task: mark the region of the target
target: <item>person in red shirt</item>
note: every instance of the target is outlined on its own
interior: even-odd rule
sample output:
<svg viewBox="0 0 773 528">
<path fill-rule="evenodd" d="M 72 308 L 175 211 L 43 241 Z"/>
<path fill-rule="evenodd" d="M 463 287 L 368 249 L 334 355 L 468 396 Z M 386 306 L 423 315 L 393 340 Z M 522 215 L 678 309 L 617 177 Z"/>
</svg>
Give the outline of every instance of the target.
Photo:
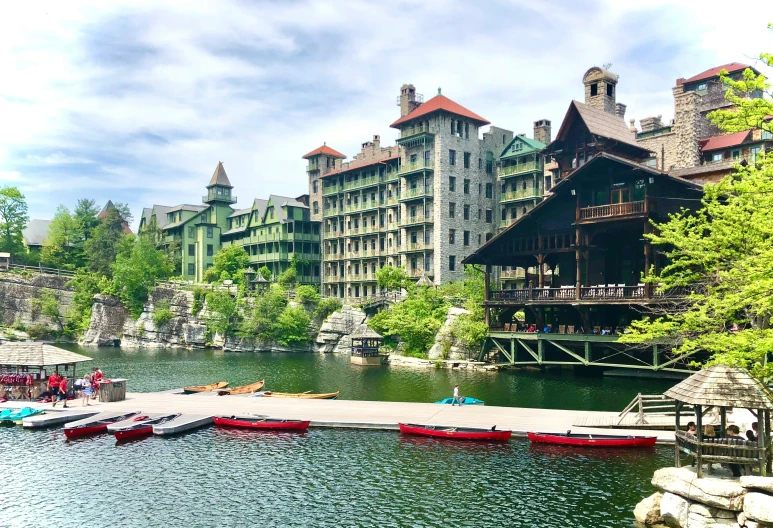
<svg viewBox="0 0 773 528">
<path fill-rule="evenodd" d="M 66 400 L 68 389 L 68 380 L 67 376 L 63 376 L 61 380 L 59 386 L 58 396 L 58 400 L 63 401 L 63 407 L 67 409 L 67 398 Z M 53 406 L 56 407 L 56 402 L 55 400 Z"/>
<path fill-rule="evenodd" d="M 57 398 L 59 390 L 59 386 L 61 381 L 61 377 L 59 376 L 58 371 L 53 372 L 48 380 L 48 388 L 51 395 L 51 400 L 54 406 L 56 405 Z"/>
<path fill-rule="evenodd" d="M 96 399 L 99 393 L 100 383 L 104 376 L 100 368 L 96 367 L 94 369 L 94 373 L 92 376 L 91 383 L 93 390 L 92 399 Z"/>
</svg>

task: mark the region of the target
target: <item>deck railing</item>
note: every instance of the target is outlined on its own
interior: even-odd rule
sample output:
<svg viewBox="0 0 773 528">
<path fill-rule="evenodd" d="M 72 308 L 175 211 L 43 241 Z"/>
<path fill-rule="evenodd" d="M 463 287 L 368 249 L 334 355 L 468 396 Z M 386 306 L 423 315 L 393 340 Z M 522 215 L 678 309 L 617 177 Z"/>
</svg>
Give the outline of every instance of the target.
<svg viewBox="0 0 773 528">
<path fill-rule="evenodd" d="M 641 213 L 645 213 L 645 202 L 643 201 L 628 202 L 624 203 L 603 205 L 591 207 L 587 207 L 580 209 L 580 220 L 622 216 Z"/>
<path fill-rule="evenodd" d="M 578 300 L 576 286 L 564 286 L 557 288 L 549 287 L 535 288 L 508 289 L 490 292 L 489 301 L 553 301 L 570 300 L 603 301 L 649 299 L 670 299 L 683 298 L 691 293 L 696 287 L 680 287 L 662 291 L 653 286 L 643 284 L 633 285 L 611 285 L 585 286 L 580 287 L 580 295 Z M 510 278 L 503 274 L 501 278 Z"/>
</svg>

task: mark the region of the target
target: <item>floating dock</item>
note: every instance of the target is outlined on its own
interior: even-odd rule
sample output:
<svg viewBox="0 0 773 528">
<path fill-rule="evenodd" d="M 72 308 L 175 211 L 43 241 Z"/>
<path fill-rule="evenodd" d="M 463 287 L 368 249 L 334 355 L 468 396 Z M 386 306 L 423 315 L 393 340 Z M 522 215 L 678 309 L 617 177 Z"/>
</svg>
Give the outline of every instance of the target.
<svg viewBox="0 0 773 528">
<path fill-rule="evenodd" d="M 29 417 L 22 420 L 23 427 L 28 428 L 42 428 L 55 426 L 90 417 L 99 414 L 100 411 L 96 409 L 92 410 L 57 410 L 47 409 L 45 413 Z"/>
<path fill-rule="evenodd" d="M 153 425 L 153 434 L 161 436 L 168 436 L 182 433 L 206 426 L 214 423 L 214 415 L 181 414 L 181 416 L 169 422 L 159 425 Z"/>
</svg>

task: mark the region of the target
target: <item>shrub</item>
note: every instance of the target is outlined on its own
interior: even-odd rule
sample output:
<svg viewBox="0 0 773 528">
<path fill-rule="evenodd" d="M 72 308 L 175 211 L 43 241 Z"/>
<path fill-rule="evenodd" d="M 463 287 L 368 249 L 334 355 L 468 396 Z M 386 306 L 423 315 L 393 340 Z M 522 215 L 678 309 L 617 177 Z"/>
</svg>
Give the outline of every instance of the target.
<svg viewBox="0 0 773 528">
<path fill-rule="evenodd" d="M 292 307 L 288 306 L 280 315 L 276 323 L 277 335 L 276 341 L 285 346 L 295 344 L 309 342 L 311 338 L 308 327 L 311 319 L 303 307 Z"/>
<path fill-rule="evenodd" d="M 320 300 L 315 311 L 314 312 L 313 316 L 318 319 L 323 321 L 333 313 L 341 309 L 342 308 L 342 304 L 340 300 L 335 298 L 326 298 Z"/>
<path fill-rule="evenodd" d="M 191 309 L 193 315 L 200 313 L 203 308 L 207 293 L 204 289 L 200 287 L 196 287 L 193 292 L 193 303 Z"/>
<path fill-rule="evenodd" d="M 272 273 L 270 269 L 266 266 L 264 265 L 258 269 L 258 273 L 267 281 L 271 281 L 272 277 Z"/>
<path fill-rule="evenodd" d="M 214 291 L 207 294 L 207 304 L 209 316 L 207 322 L 207 326 L 210 331 L 222 335 L 227 335 L 231 330 L 235 324 L 238 317 L 236 302 L 232 296 L 226 291 Z"/>
<path fill-rule="evenodd" d="M 28 335 L 31 339 L 35 341 L 48 339 L 51 335 L 51 332 L 47 325 L 40 323 L 36 323 L 29 326 L 26 331 Z"/>
<path fill-rule="evenodd" d="M 24 331 L 26 330 L 26 326 L 21 319 L 16 319 L 18 320 L 15 320 L 12 326 L 13 329 L 19 331 Z"/>
<path fill-rule="evenodd" d="M 297 272 L 295 267 L 293 263 L 288 269 L 281 273 L 279 275 L 277 279 L 280 285 L 287 288 L 294 286 L 297 280 Z"/>
<path fill-rule="evenodd" d="M 170 310 L 170 302 L 166 299 L 162 299 L 155 303 L 155 309 L 153 315 L 153 322 L 158 330 L 176 316 L 176 314 Z"/>
<path fill-rule="evenodd" d="M 306 285 L 302 285 L 297 287 L 296 292 L 296 300 L 301 303 L 310 305 L 317 306 L 320 301 L 320 296 L 317 290 L 314 286 Z"/>
</svg>

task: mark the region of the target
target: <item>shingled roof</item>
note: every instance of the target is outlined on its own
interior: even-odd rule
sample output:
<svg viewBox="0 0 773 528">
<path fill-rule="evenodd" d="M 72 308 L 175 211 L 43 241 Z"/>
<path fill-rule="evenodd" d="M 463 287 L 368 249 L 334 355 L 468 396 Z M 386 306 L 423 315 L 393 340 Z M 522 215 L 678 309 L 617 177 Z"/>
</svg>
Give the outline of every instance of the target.
<svg viewBox="0 0 773 528">
<path fill-rule="evenodd" d="M 446 97 L 439 94 L 438 95 L 414 109 L 413 111 L 397 120 L 389 126 L 393 128 L 398 128 L 398 125 L 437 111 L 444 111 L 467 118 L 477 122 L 481 125 L 489 125 L 489 121 Z"/>
<path fill-rule="evenodd" d="M 219 162 L 215 170 L 207 187 L 211 187 L 217 185 L 232 188 L 232 185 L 231 185 L 224 168 L 222 162 Z"/>
<path fill-rule="evenodd" d="M 55 346 L 40 342 L 6 342 L 0 346 L 0 365 L 27 366 L 49 366 L 71 364 L 93 360 L 92 358 L 63 349 Z"/>
<path fill-rule="evenodd" d="M 691 83 L 719 76 L 721 70 L 725 70 L 729 73 L 731 73 L 744 70 L 750 66 L 740 63 L 733 62 L 724 65 L 713 67 L 685 80 L 678 79 L 677 84 L 682 84 Z"/>
<path fill-rule="evenodd" d="M 363 323 L 349 336 L 353 339 L 382 339 L 383 337 L 367 325 Z"/>
<path fill-rule="evenodd" d="M 302 156 L 302 159 L 307 159 L 313 156 L 323 154 L 331 156 L 335 158 L 346 158 L 345 155 L 329 147 L 325 144 L 322 146 Z"/>
<path fill-rule="evenodd" d="M 678 401 L 691 405 L 727 407 L 735 407 L 747 409 L 773 409 L 773 393 L 759 380 L 751 375 L 747 369 L 722 365 L 716 365 L 696 373 L 665 392 L 665 395 Z"/>
</svg>

